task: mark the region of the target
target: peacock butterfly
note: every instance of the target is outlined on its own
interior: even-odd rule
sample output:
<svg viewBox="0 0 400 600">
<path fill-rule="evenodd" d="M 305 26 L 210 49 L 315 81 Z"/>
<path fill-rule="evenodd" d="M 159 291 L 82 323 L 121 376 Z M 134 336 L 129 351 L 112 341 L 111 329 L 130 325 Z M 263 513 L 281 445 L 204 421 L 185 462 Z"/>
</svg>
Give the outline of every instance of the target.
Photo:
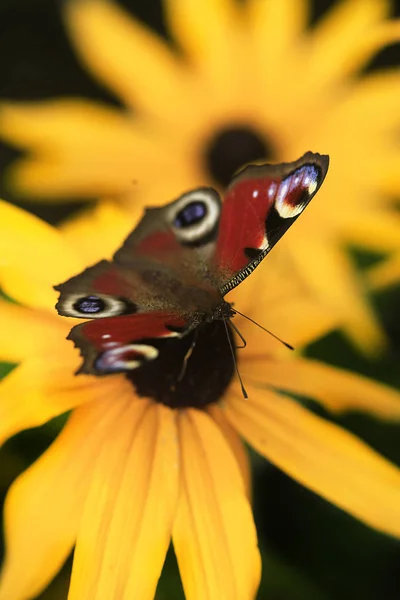
<svg viewBox="0 0 400 600">
<path fill-rule="evenodd" d="M 147 209 L 142 219 L 110 261 L 103 260 L 55 288 L 61 293 L 56 307 L 60 315 L 90 319 L 72 329 L 68 337 L 81 352 L 84 361 L 78 372 L 100 376 L 124 371 L 131 377 L 140 393 L 149 394 L 149 379 L 132 378 L 132 373 L 144 371 L 147 366 L 160 358 L 158 376 L 168 378 L 168 394 L 160 400 L 171 405 L 170 395 L 179 393 L 179 386 L 185 387 L 184 393 L 193 393 L 190 382 L 185 384 L 181 365 L 186 362 L 196 341 L 203 349 L 193 367 L 204 371 L 203 376 L 208 376 L 208 360 L 218 360 L 209 349 L 218 338 L 199 336 L 199 332 L 211 332 L 210 325 L 223 321 L 225 328 L 235 311 L 223 297 L 250 274 L 303 211 L 322 184 L 328 168 L 329 157 L 308 152 L 297 161 L 275 165 L 268 164 L 247 166 L 234 177 L 225 194 L 223 203 L 214 188 L 202 187 L 189 191 L 165 206 Z M 215 375 L 217 387 L 226 385 L 219 375 Z M 226 351 L 215 348 L 216 354 Z M 172 356 L 179 358 L 171 364 Z"/>
</svg>

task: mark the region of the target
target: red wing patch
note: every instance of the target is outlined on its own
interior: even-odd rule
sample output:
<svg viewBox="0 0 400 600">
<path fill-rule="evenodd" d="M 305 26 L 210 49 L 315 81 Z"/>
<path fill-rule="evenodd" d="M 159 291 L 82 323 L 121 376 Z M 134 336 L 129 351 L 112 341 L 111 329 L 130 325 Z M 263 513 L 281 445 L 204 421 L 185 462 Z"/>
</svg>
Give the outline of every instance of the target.
<svg viewBox="0 0 400 600">
<path fill-rule="evenodd" d="M 175 252 L 181 248 L 172 232 L 173 231 L 162 231 L 158 232 L 154 232 L 139 242 L 135 249 L 135 253 L 139 255 L 143 255 L 147 257 L 162 257 L 167 252 Z"/>
<path fill-rule="evenodd" d="M 242 170 L 235 178 L 227 190 L 224 200 L 220 223 L 218 240 L 214 260 L 217 270 L 221 275 L 221 290 L 226 293 L 226 286 L 229 280 L 238 276 L 238 280 L 231 281 L 230 290 L 254 269 L 253 262 L 259 263 L 302 212 L 318 190 L 327 172 L 328 158 L 317 154 L 307 153 L 299 161 L 277 165 L 249 166 Z M 242 272 L 250 267 L 250 271 Z"/>
<path fill-rule="evenodd" d="M 144 361 L 153 360 L 158 354 L 157 349 L 151 345 L 151 340 L 179 336 L 187 323 L 175 315 L 158 312 L 146 313 L 95 319 L 74 327 L 68 336 L 80 350 L 85 361 L 78 372 L 100 375 L 129 370 L 142 365 Z"/>
</svg>

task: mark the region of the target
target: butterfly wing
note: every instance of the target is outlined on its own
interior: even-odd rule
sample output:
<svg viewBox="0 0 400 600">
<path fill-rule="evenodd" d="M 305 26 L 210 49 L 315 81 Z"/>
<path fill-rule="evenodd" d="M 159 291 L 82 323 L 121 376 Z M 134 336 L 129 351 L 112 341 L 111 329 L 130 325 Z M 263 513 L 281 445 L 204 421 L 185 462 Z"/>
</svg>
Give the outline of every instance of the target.
<svg viewBox="0 0 400 600">
<path fill-rule="evenodd" d="M 55 288 L 61 294 L 56 307 L 60 315 L 82 318 L 99 318 L 146 312 L 161 311 L 189 316 L 195 310 L 207 310 L 209 305 L 215 303 L 216 289 L 207 275 L 209 270 L 209 258 L 214 252 L 218 229 L 221 206 L 219 195 L 212 188 L 199 188 L 182 196 L 164 207 L 147 209 L 143 218 L 114 256 L 112 262 L 102 261 Z"/>
<path fill-rule="evenodd" d="M 197 261 L 204 262 L 214 249 L 218 231 L 221 208 L 221 199 L 214 189 L 204 187 L 185 193 L 176 200 L 164 206 L 159 207 L 147 208 L 141 221 L 113 257 L 118 264 L 130 266 L 139 259 L 148 261 L 177 269 L 177 266 L 187 262 L 192 265 Z"/>
<path fill-rule="evenodd" d="M 159 351 L 159 342 L 172 338 L 179 337 L 185 326 L 185 321 L 175 315 L 162 312 L 154 312 L 150 313 L 133 314 L 90 320 L 74 327 L 68 337 L 80 351 L 84 360 L 78 372 L 99 375 L 103 375 L 134 370 L 157 358 Z"/>
<path fill-rule="evenodd" d="M 219 195 L 210 188 L 200 188 L 182 196 L 164 207 L 147 209 L 143 218 L 114 256 L 112 262 L 104 260 L 100 262 L 55 288 L 61 293 L 56 307 L 60 315 L 93 320 L 74 327 L 69 336 L 80 350 L 85 361 L 78 372 L 101 374 L 134 369 L 155 358 L 158 352 L 154 341 L 179 335 L 190 322 L 195 311 L 209 311 L 221 299 L 216 289 L 205 275 L 209 257 L 215 246 L 221 207 Z"/>
<path fill-rule="evenodd" d="M 115 263 L 104 260 L 89 268 L 79 275 L 56 287 L 60 294 L 56 307 L 60 315 L 92 319 L 72 328 L 68 338 L 72 340 L 83 358 L 83 363 L 78 372 L 100 375 L 135 369 L 158 356 L 158 348 L 151 340 L 165 339 L 176 336 L 184 329 L 185 321 L 175 314 L 166 311 L 162 308 L 163 302 L 151 297 L 151 289 L 147 288 L 138 273 L 122 268 Z M 146 293 L 153 300 L 150 305 Z"/>
<path fill-rule="evenodd" d="M 220 221 L 218 238 L 212 261 L 218 274 L 219 288 L 222 296 L 235 287 L 251 273 L 303 211 L 321 186 L 327 172 L 329 161 L 329 157 L 309 152 L 295 162 L 275 165 L 248 166 L 238 173 L 229 186 L 225 195 Z"/>
</svg>

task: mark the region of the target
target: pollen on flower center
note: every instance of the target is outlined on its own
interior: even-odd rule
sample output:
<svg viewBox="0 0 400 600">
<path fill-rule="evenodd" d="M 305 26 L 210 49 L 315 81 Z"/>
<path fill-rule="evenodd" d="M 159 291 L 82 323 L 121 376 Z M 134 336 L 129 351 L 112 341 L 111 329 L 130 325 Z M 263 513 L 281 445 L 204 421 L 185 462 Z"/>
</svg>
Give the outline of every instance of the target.
<svg viewBox="0 0 400 600">
<path fill-rule="evenodd" d="M 204 323 L 195 331 L 189 335 L 182 338 L 174 338 L 155 340 L 151 339 L 151 344 L 159 349 L 158 357 L 144 365 L 139 369 L 130 371 L 126 373 L 127 378 L 132 382 L 138 395 L 151 398 L 155 401 L 174 408 L 193 407 L 200 408 L 217 401 L 221 398 L 230 382 L 234 373 L 234 365 L 224 323 L 220 320 L 209 323 Z"/>
<path fill-rule="evenodd" d="M 248 163 L 263 159 L 269 160 L 274 157 L 274 153 L 272 145 L 266 137 L 251 126 L 238 124 L 218 130 L 206 146 L 204 154 L 205 166 L 212 179 L 222 187 L 226 187 L 231 180 L 235 172 L 241 167 Z"/>
</svg>

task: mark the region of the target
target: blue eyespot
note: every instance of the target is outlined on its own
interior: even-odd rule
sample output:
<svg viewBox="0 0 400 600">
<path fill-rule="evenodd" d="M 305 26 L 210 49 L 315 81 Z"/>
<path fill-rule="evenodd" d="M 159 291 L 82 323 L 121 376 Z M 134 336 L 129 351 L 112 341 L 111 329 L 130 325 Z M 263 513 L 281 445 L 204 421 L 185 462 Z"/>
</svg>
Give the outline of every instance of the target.
<svg viewBox="0 0 400 600">
<path fill-rule="evenodd" d="M 96 314 L 102 312 L 106 307 L 106 303 L 100 298 L 96 296 L 88 296 L 79 299 L 74 303 L 73 308 L 78 312 L 85 314 Z"/>
<path fill-rule="evenodd" d="M 173 225 L 177 228 L 184 228 L 189 227 L 201 221 L 206 216 L 207 212 L 207 208 L 205 203 L 200 201 L 194 201 L 185 206 L 176 216 L 174 220 Z"/>
</svg>

